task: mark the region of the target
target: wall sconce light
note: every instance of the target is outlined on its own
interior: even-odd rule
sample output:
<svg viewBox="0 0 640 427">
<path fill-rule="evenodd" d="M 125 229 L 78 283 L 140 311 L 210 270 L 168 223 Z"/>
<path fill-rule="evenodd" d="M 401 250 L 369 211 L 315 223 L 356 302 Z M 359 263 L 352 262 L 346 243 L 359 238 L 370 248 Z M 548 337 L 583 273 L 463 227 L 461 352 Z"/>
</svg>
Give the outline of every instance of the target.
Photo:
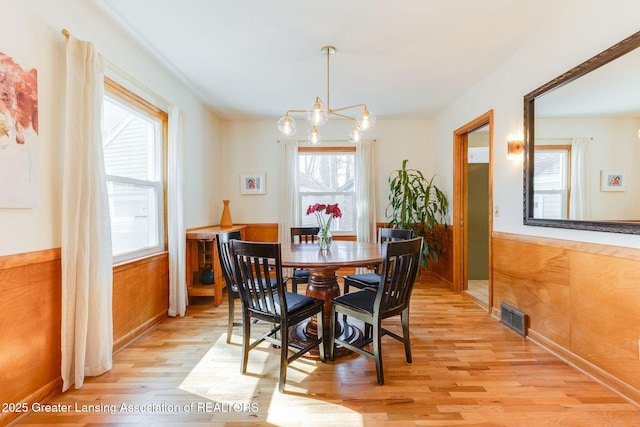
<svg viewBox="0 0 640 427">
<path fill-rule="evenodd" d="M 518 155 L 522 153 L 524 148 L 524 144 L 522 140 L 508 140 L 508 156 L 509 158 L 513 158 Z"/>
</svg>

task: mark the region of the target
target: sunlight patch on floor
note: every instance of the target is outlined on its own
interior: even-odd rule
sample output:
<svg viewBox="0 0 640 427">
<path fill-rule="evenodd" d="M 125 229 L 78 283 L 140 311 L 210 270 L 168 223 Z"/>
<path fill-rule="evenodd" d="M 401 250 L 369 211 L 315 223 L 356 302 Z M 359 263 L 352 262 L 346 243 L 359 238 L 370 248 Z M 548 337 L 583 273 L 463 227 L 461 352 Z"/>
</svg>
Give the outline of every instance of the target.
<svg viewBox="0 0 640 427">
<path fill-rule="evenodd" d="M 222 334 L 181 383 L 179 389 L 211 402 L 254 404 L 258 409 L 260 419 L 264 419 L 266 410 L 266 419 L 269 424 L 284 426 L 292 425 L 303 426 L 312 420 L 314 425 L 322 424 L 361 427 L 363 423 L 363 415 L 340 405 L 312 398 L 314 392 L 304 387 L 305 379 L 316 371 L 319 361 L 303 358 L 297 359 L 288 366 L 285 393 L 278 392 L 279 364 L 279 349 L 273 348 L 271 344 L 264 342 L 250 352 L 246 375 L 240 374 L 240 362 L 242 354 L 241 338 L 237 336 L 232 337 L 231 344 L 226 344 L 226 334 Z M 218 415 L 215 421 L 221 421 L 225 417 Z"/>
</svg>

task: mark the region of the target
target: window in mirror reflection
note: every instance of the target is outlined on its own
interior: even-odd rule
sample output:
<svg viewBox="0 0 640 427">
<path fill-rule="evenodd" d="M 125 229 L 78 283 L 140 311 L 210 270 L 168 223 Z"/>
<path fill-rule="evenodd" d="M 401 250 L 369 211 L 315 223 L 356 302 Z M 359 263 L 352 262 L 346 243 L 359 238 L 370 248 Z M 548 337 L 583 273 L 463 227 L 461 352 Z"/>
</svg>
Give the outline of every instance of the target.
<svg viewBox="0 0 640 427">
<path fill-rule="evenodd" d="M 569 214 L 570 184 L 569 186 L 570 168 L 570 146 L 560 145 L 556 146 L 536 146 L 534 165 L 535 163 L 534 176 L 534 217 L 552 219 L 567 219 Z"/>
</svg>

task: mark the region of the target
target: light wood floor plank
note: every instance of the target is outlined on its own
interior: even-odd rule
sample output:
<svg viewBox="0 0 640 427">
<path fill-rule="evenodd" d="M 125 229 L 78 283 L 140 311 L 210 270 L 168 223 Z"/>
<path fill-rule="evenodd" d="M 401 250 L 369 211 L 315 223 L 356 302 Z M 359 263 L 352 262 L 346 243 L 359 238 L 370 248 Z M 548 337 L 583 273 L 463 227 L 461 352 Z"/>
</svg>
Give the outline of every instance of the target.
<svg viewBox="0 0 640 427">
<path fill-rule="evenodd" d="M 413 364 L 405 364 L 403 345 L 387 337 L 383 338 L 385 386 L 377 386 L 374 362 L 361 356 L 349 355 L 330 364 L 301 358 L 289 367 L 285 394 L 277 393 L 279 351 L 265 344 L 250 353 L 248 374 L 240 375 L 239 366 L 241 336 L 237 327 L 231 344 L 226 344 L 226 302 L 216 308 L 209 305 L 192 305 L 184 318 L 168 319 L 115 355 L 113 370 L 97 378 L 89 378 L 82 389 L 69 391 L 47 404 L 72 408 L 62 413 L 33 413 L 15 424 L 27 426 L 55 424 L 75 426 L 124 425 L 177 425 L 194 427 L 211 425 L 342 426 L 640 426 L 640 411 L 637 407 L 501 324 L 467 297 L 451 292 L 446 285 L 427 277 L 416 285 L 411 305 L 411 332 Z M 386 326 L 399 331 L 399 323 L 392 321 Z M 95 408 L 84 412 L 81 408 Z"/>
</svg>

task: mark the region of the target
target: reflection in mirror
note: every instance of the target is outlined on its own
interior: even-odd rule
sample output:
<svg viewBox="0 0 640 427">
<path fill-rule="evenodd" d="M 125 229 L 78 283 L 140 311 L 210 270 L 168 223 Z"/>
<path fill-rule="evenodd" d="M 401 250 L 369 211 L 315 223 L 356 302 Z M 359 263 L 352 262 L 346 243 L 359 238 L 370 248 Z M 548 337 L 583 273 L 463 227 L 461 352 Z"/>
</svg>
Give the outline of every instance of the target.
<svg viewBox="0 0 640 427">
<path fill-rule="evenodd" d="M 640 234 L 640 172 L 636 172 L 640 154 L 640 48 L 640 32 L 525 96 L 525 224 Z"/>
</svg>

